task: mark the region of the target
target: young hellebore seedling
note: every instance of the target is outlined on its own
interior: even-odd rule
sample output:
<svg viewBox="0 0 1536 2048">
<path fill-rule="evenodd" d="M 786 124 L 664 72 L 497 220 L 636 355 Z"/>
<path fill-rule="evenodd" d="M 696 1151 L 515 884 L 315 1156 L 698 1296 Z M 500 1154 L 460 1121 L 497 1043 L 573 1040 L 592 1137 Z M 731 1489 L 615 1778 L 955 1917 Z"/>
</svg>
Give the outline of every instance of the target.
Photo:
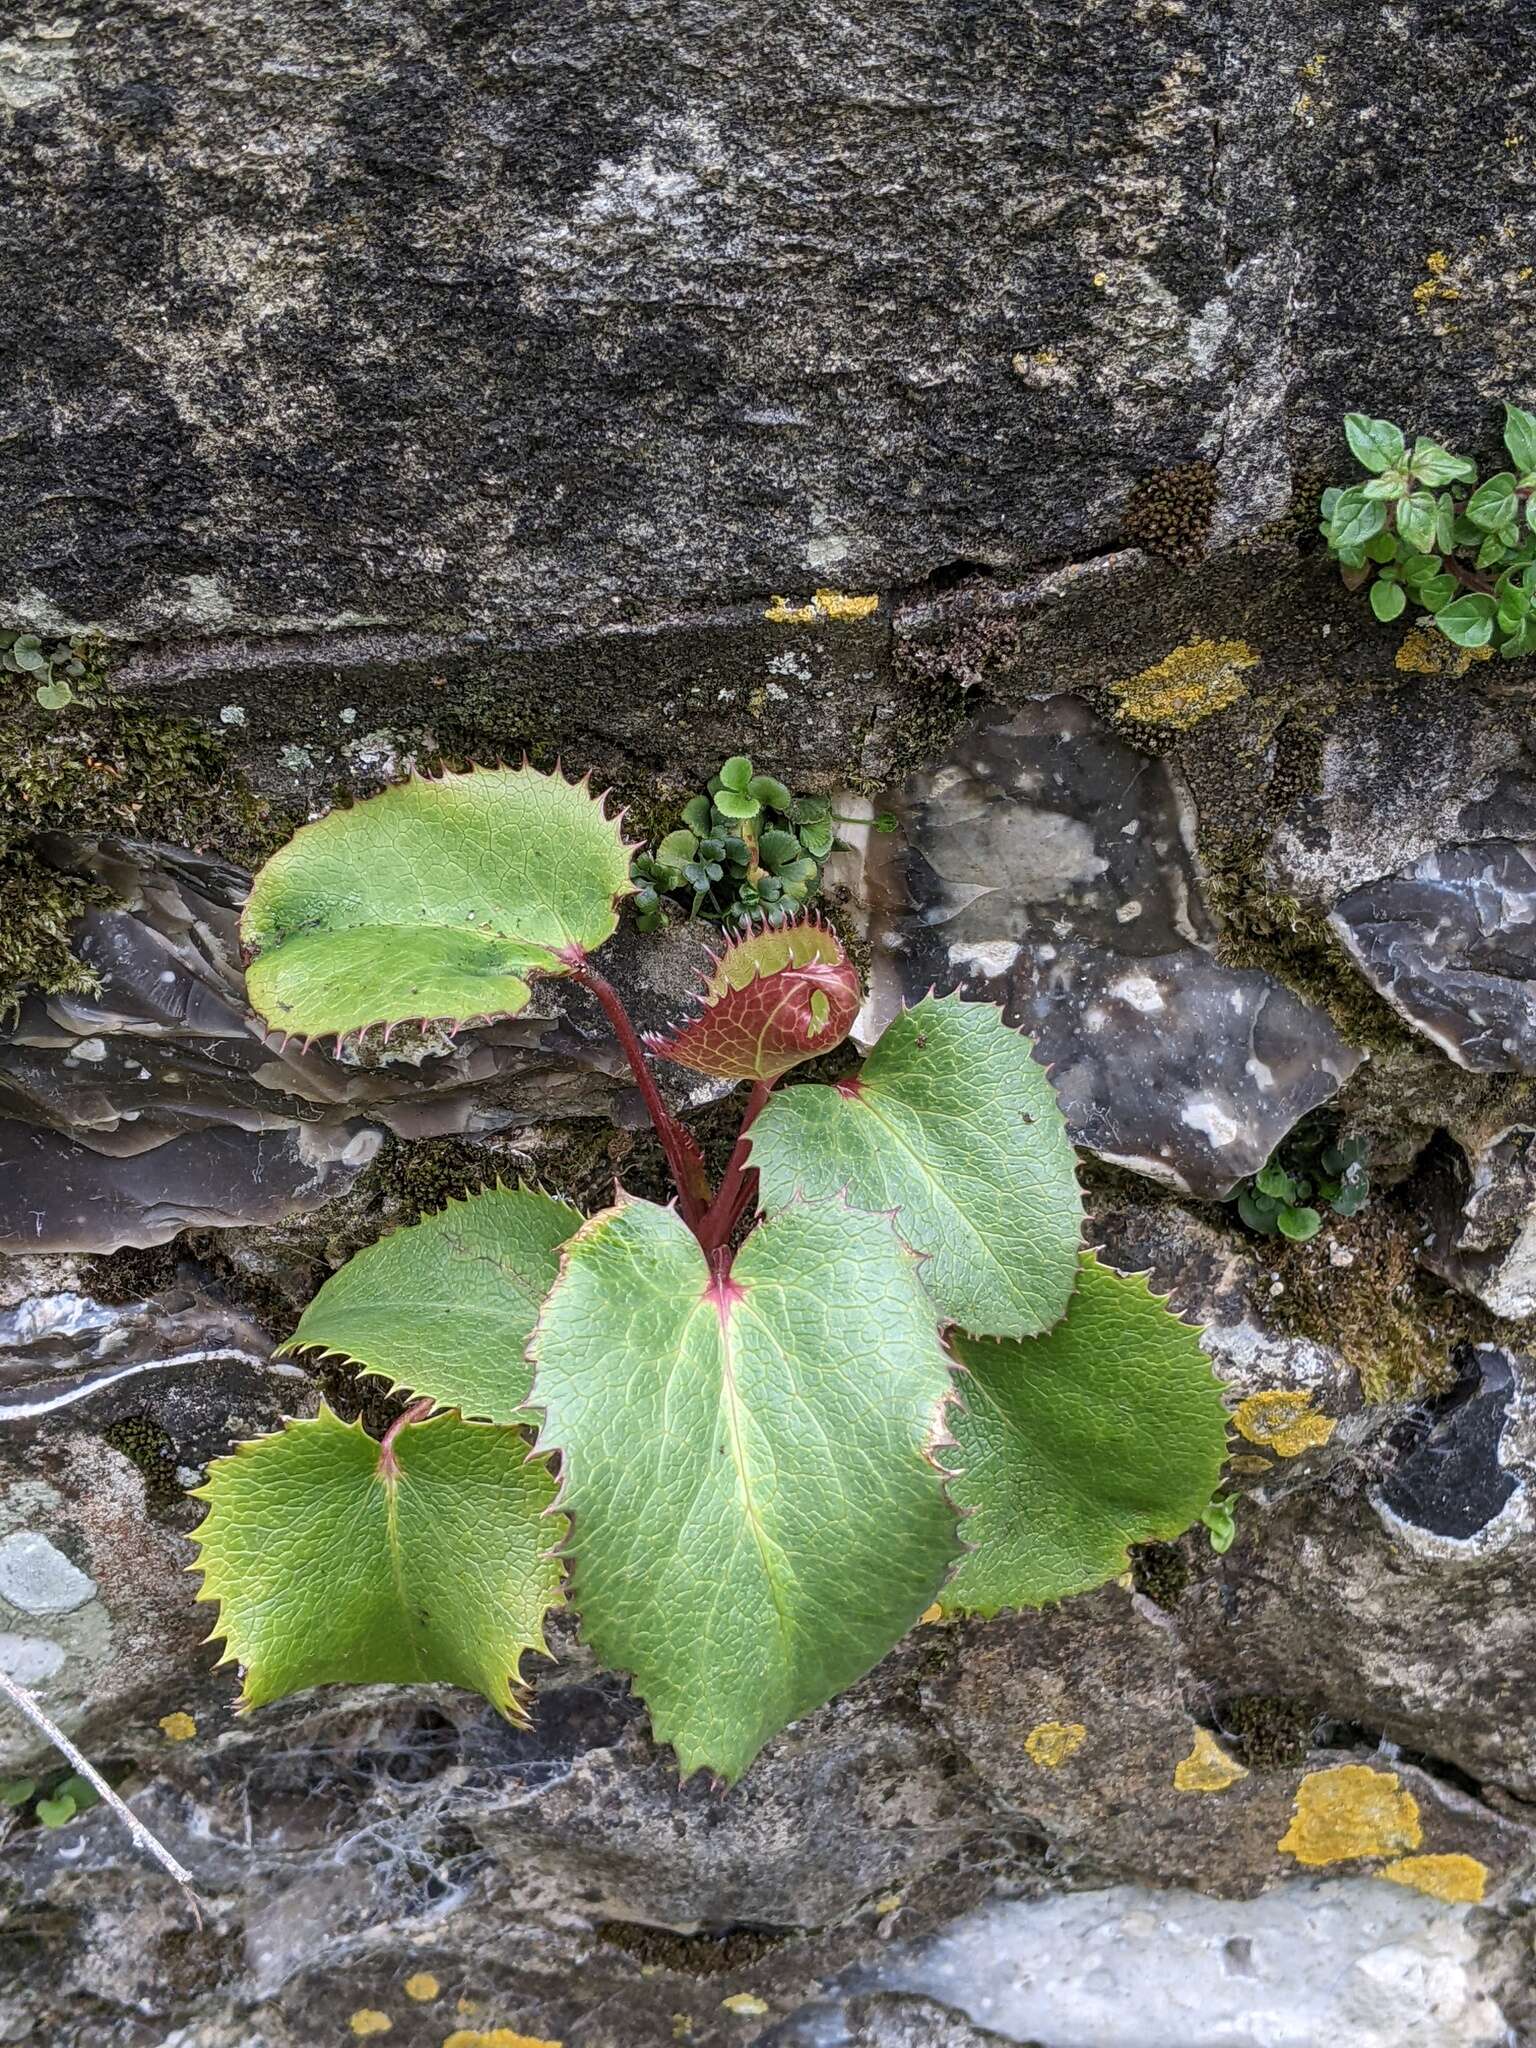
<svg viewBox="0 0 1536 2048">
<path fill-rule="evenodd" d="M 522 1719 L 524 1653 L 544 1649 L 544 1617 L 568 1592 L 599 1659 L 629 1675 L 683 1769 L 735 1780 L 773 1734 L 861 1677 L 935 1601 L 950 1616 L 1055 1602 L 1125 1570 L 1129 1544 L 1178 1535 L 1211 1503 L 1225 1450 L 1224 1406 L 1196 1334 L 1147 1289 L 1084 1253 L 1073 1155 L 1048 1077 L 996 1007 L 931 996 L 901 1013 L 847 1079 L 774 1090 L 787 1071 L 845 1040 L 861 1000 L 857 977 L 834 933 L 812 919 L 741 933 L 714 964 L 695 1014 L 647 1050 L 593 957 L 615 929 L 634 851 L 587 787 L 522 767 L 411 781 L 305 828 L 260 871 L 243 918 L 252 1004 L 275 1030 L 313 1038 L 433 1018 L 459 1025 L 523 1009 L 534 977 L 567 975 L 597 998 L 628 1058 L 677 1183 L 672 1206 L 627 1195 L 588 1219 L 546 1192 L 498 1186 L 382 1239 L 324 1283 L 285 1349 L 338 1355 L 413 1397 L 381 1442 L 322 1409 L 213 1463 L 197 1564 L 249 1707 L 322 1682 L 451 1681 Z M 650 1055 L 748 1085 L 741 1133 L 717 1187 L 657 1088 Z"/>
<path fill-rule="evenodd" d="M 1478 484 L 1475 463 L 1420 435 L 1410 449 L 1401 428 L 1389 421 L 1351 413 L 1343 422 L 1349 446 L 1370 477 L 1363 483 L 1322 493 L 1320 528 L 1350 590 L 1367 587 L 1373 612 L 1384 623 L 1399 617 L 1410 603 L 1431 614 L 1435 625 L 1457 646 L 1474 649 L 1496 642 L 1500 656 L 1514 660 L 1536 649 L 1536 417 L 1507 402 L 1504 441 L 1513 466 Z"/>
</svg>

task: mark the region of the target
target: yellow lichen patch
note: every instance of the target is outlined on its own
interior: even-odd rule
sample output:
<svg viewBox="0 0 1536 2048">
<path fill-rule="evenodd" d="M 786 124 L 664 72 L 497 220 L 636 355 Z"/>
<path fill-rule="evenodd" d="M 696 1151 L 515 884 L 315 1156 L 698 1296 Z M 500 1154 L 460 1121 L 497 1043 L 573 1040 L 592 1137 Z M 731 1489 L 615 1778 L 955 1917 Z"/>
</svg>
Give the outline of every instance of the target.
<svg viewBox="0 0 1536 2048">
<path fill-rule="evenodd" d="M 1306 1866 L 1317 1867 L 1355 1859 L 1385 1856 L 1399 1857 L 1418 1848 L 1422 1839 L 1418 1803 L 1411 1794 L 1401 1788 L 1397 1774 L 1354 1764 L 1308 1773 L 1297 1789 L 1290 1826 L 1276 1846 Z"/>
<path fill-rule="evenodd" d="M 1190 1755 L 1176 1765 L 1173 1775 L 1174 1786 L 1180 1791 L 1206 1793 L 1223 1791 L 1250 1773 L 1224 1752 L 1207 1729 L 1197 1727 L 1194 1731 L 1193 1747 Z"/>
<path fill-rule="evenodd" d="M 1482 1903 L 1488 1876 L 1487 1867 L 1475 1858 L 1460 1853 L 1443 1853 L 1402 1857 L 1382 1869 L 1378 1874 L 1389 1881 L 1416 1889 L 1446 1903 Z"/>
<path fill-rule="evenodd" d="M 941 1603 L 934 1602 L 918 1618 L 918 1625 L 931 1625 L 941 1622 L 944 1618 L 944 1610 Z"/>
<path fill-rule="evenodd" d="M 158 1726 L 169 1741 L 178 1742 L 191 1739 L 197 1732 L 197 1724 L 192 1716 L 183 1711 L 175 1711 L 160 1718 Z"/>
<path fill-rule="evenodd" d="M 354 2035 L 361 2038 L 384 2034 L 392 2029 L 392 2022 L 388 2015 L 376 2009 L 362 2008 L 355 2011 L 350 2017 L 349 2026 Z"/>
<path fill-rule="evenodd" d="M 1234 703 L 1246 693 L 1240 673 L 1257 665 L 1261 656 L 1242 640 L 1219 641 L 1198 640 L 1176 648 L 1157 663 L 1130 678 L 1114 682 L 1111 687 L 1122 715 L 1137 722 L 1184 730 Z"/>
<path fill-rule="evenodd" d="M 743 2017 L 756 2017 L 765 2015 L 771 2010 L 765 2001 L 748 1993 L 738 1993 L 721 2000 L 722 2008 Z"/>
<path fill-rule="evenodd" d="M 1052 1721 L 1036 1724 L 1025 1737 L 1024 1748 L 1031 1761 L 1041 1768 L 1058 1769 L 1081 1748 L 1086 1739 L 1087 1729 L 1081 1724 L 1071 1724 Z"/>
<path fill-rule="evenodd" d="M 781 624 L 814 624 L 824 621 L 847 622 L 869 617 L 878 610 L 879 594 L 855 595 L 821 587 L 816 591 L 809 603 L 793 607 L 783 596 L 775 596 L 763 616 L 769 622 Z"/>
<path fill-rule="evenodd" d="M 443 2048 L 563 2048 L 562 2042 L 528 2036 L 508 2028 L 497 2027 L 486 2031 L 463 2029 L 456 2030 L 444 2040 Z"/>
<path fill-rule="evenodd" d="M 1412 297 L 1419 312 L 1426 315 L 1435 301 L 1458 301 L 1464 295 L 1459 287 L 1445 280 L 1449 259 L 1443 250 L 1432 250 L 1425 257 L 1425 267 L 1430 274 L 1413 289 Z"/>
<path fill-rule="evenodd" d="M 899 1892 L 892 1892 L 884 1895 L 875 1902 L 874 1909 L 881 1917 L 899 1909 L 903 1902 L 903 1894 Z"/>
<path fill-rule="evenodd" d="M 407 1996 L 418 2002 L 428 2002 L 436 1999 L 440 1994 L 441 1986 L 436 1976 L 429 1972 L 419 1972 L 406 1979 L 404 1989 Z"/>
<path fill-rule="evenodd" d="M 1407 632 L 1395 657 L 1395 666 L 1402 672 L 1459 677 L 1465 675 L 1474 660 L 1483 661 L 1493 658 L 1494 650 L 1491 645 L 1471 649 L 1458 647 L 1439 632 L 1426 627 L 1414 627 Z"/>
<path fill-rule="evenodd" d="M 1299 67 L 1298 76 L 1314 82 L 1321 80 L 1325 72 L 1327 59 L 1324 53 L 1316 53 Z"/>
<path fill-rule="evenodd" d="M 1336 1419 L 1313 1410 L 1313 1394 L 1307 1390 L 1274 1390 L 1249 1396 L 1238 1405 L 1232 1416 L 1234 1427 L 1248 1442 L 1274 1450 L 1282 1458 L 1292 1458 L 1309 1449 L 1327 1445 L 1337 1426 Z"/>
<path fill-rule="evenodd" d="M 1430 252 L 1425 259 L 1425 266 L 1434 276 L 1443 276 L 1448 266 L 1448 259 L 1444 251 L 1436 250 Z"/>
</svg>

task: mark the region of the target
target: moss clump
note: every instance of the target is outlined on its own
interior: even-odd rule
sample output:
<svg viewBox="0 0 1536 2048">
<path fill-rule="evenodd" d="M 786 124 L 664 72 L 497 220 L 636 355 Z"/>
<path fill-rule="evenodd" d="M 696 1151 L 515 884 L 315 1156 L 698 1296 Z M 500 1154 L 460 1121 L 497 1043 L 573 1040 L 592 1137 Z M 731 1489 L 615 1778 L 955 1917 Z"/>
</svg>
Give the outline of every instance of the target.
<svg viewBox="0 0 1536 2048">
<path fill-rule="evenodd" d="M 139 1413 L 121 1418 L 102 1431 L 102 1441 L 125 1457 L 140 1473 L 144 1481 L 146 1505 L 152 1512 L 173 1506 L 184 1497 L 184 1489 L 177 1475 L 178 1456 L 175 1443 L 163 1427 L 146 1414 Z"/>
<path fill-rule="evenodd" d="M 1218 495 L 1217 475 L 1209 463 L 1199 460 L 1155 473 L 1140 481 L 1131 492 L 1121 526 L 1127 541 L 1180 566 L 1194 567 L 1203 559 Z"/>
<path fill-rule="evenodd" d="M 1222 1708 L 1218 1720 L 1246 1767 L 1259 1771 L 1293 1769 L 1305 1762 L 1316 1720 L 1314 1710 L 1301 1701 L 1272 1695 L 1253 1694 L 1236 1697 Z"/>
<path fill-rule="evenodd" d="M 1266 890 L 1262 877 L 1262 838 L 1258 833 L 1212 829 L 1200 835 L 1199 853 L 1205 877 L 1206 899 L 1222 927 L 1216 955 L 1225 967 L 1264 969 L 1329 1016 L 1342 1037 L 1351 1044 L 1379 1054 L 1414 1042 L 1410 1029 L 1369 985 L 1341 947 L 1322 912 L 1285 893 Z"/>
<path fill-rule="evenodd" d="M 1130 1550 L 1132 1579 L 1135 1590 L 1166 1611 L 1173 1611 L 1192 1582 L 1195 1573 L 1180 1543 L 1148 1543 L 1134 1546 Z"/>
<path fill-rule="evenodd" d="M 786 1935 L 748 1930 L 684 1935 L 637 1923 L 610 1920 L 599 1923 L 595 1932 L 603 1943 L 633 1956 L 646 1966 L 698 1977 L 723 1976 L 754 1966 L 774 1954 L 786 1942 Z"/>
<path fill-rule="evenodd" d="M 292 821 L 274 815 L 232 768 L 220 743 L 196 725 L 162 717 L 110 693 L 78 700 L 58 712 L 43 711 L 20 678 L 0 701 L 0 1009 L 13 1004 L 23 990 L 88 992 L 95 983 L 70 950 L 67 933 L 82 912 L 109 899 L 98 882 L 55 866 L 42 854 L 41 835 L 106 832 L 215 852 L 234 862 L 255 866 L 290 835 Z"/>
</svg>

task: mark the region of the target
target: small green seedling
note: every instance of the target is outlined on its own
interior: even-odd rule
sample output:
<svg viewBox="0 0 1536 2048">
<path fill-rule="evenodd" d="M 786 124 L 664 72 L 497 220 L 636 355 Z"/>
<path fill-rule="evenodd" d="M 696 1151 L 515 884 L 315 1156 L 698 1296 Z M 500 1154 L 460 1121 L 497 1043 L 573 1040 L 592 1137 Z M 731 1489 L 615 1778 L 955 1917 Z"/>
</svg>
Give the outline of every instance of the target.
<svg viewBox="0 0 1536 2048">
<path fill-rule="evenodd" d="M 69 641 L 45 641 L 35 634 L 6 630 L 0 632 L 0 667 L 9 673 L 33 679 L 35 700 L 46 710 L 61 710 L 77 699 L 76 685 L 85 683 L 89 672 L 82 646 Z"/>
<path fill-rule="evenodd" d="M 928 1610 L 986 1616 L 1083 1592 L 1128 1569 L 1128 1546 L 1179 1535 L 1211 1502 L 1225 1453 L 1225 1412 L 1198 1335 L 1146 1287 L 1085 1252 L 1074 1156 L 1050 1078 L 996 1006 L 930 996 L 896 1015 L 866 1058 L 832 1083 L 776 1087 L 784 1075 L 847 1039 L 864 993 L 837 936 L 812 917 L 741 929 L 714 963 L 692 1016 L 644 1043 L 593 956 L 615 931 L 635 851 L 587 788 L 526 768 L 412 781 L 306 827 L 257 875 L 241 924 L 250 1001 L 273 1029 L 302 1038 L 516 1014 L 536 978 L 566 976 L 598 1001 L 628 1061 L 677 1185 L 666 1206 L 624 1193 L 594 1217 L 530 1188 L 488 1190 L 364 1249 L 321 1287 L 284 1350 L 338 1355 L 413 1398 L 380 1442 L 322 1408 L 210 1466 L 198 1567 L 249 1707 L 324 1682 L 447 1681 L 479 1692 L 512 1720 L 524 1716 L 520 1667 L 567 1588 L 597 1659 L 628 1674 L 683 1768 L 733 1781 L 774 1734 L 857 1680 Z M 718 1181 L 657 1087 L 650 1055 L 748 1088 L 740 1132 Z M 742 756 L 723 769 L 709 812 L 745 833 L 790 800 Z"/>
<path fill-rule="evenodd" d="M 1507 402 L 1504 440 L 1511 466 L 1478 484 L 1475 463 L 1420 435 L 1411 446 L 1396 423 L 1359 413 L 1345 416 L 1345 438 L 1369 478 L 1363 483 L 1324 491 L 1319 526 L 1349 590 L 1366 589 L 1376 619 L 1390 623 L 1412 606 L 1430 614 L 1436 627 L 1457 646 L 1474 650 L 1494 643 L 1504 659 L 1520 658 L 1536 648 L 1536 417 Z"/>
<path fill-rule="evenodd" d="M 1309 1241 L 1321 1229 L 1323 1217 L 1316 1203 L 1321 1202 L 1342 1218 L 1355 1215 L 1369 1200 L 1370 1186 L 1365 1142 L 1357 1138 L 1332 1139 L 1320 1131 L 1309 1134 L 1292 1133 L 1264 1168 L 1240 1185 L 1232 1198 L 1244 1223 L 1264 1235 L 1280 1235 L 1297 1242 Z"/>
<path fill-rule="evenodd" d="M 680 826 L 634 860 L 635 912 L 641 931 L 657 931 L 665 920 L 664 898 L 693 917 L 740 930 L 755 923 L 780 926 L 816 899 L 825 862 L 836 844 L 832 806 L 825 797 L 793 796 L 785 784 L 771 776 L 756 773 L 749 756 L 729 758 L 708 784 L 708 793 L 695 796 L 684 807 Z"/>
<path fill-rule="evenodd" d="M 72 1773 L 61 1778 L 44 1791 L 31 1777 L 0 1782 L 0 1805 L 26 1818 L 28 1814 L 44 1827 L 55 1829 L 63 1827 L 72 1819 L 99 1803 L 99 1793 L 83 1776 Z"/>
<path fill-rule="evenodd" d="M 1202 1511 L 1200 1519 L 1206 1531 L 1211 1548 L 1218 1555 L 1227 1553 L 1236 1538 L 1235 1497 L 1217 1494 Z"/>
</svg>

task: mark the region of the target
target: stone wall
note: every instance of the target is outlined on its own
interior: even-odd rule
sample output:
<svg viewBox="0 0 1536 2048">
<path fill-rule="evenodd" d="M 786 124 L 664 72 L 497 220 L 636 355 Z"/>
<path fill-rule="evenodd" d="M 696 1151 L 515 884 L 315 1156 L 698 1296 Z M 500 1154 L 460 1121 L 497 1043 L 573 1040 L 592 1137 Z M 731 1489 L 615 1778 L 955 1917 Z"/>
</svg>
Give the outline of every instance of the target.
<svg viewBox="0 0 1536 2048">
<path fill-rule="evenodd" d="M 1200 2048 L 1327 2038 L 1439 2048 L 1532 2039 L 1536 1480 L 1536 775 L 1526 673 L 1371 617 L 1319 558 L 1314 497 L 1346 464 L 1338 415 L 1364 407 L 1491 457 L 1504 397 L 1535 404 L 1530 10 L 1415 1 L 1366 18 L 1329 0 L 773 8 L 420 0 L 89 0 L 0 21 L 0 294 L 7 347 L 0 622 L 82 652 L 78 702 L 51 713 L 0 677 L 0 1041 L 0 1663 L 43 1695 L 195 1873 L 214 1910 L 202 1931 L 100 1811 L 56 1831 L 0 1817 L 0 2039 L 129 2048 L 301 2048 L 348 2040 L 934 2048 Z M 496 1173 L 536 1172 L 578 1200 L 661 1181 L 616 1051 L 578 1000 L 373 1065 L 264 1043 L 246 1008 L 233 924 L 250 869 L 306 815 L 425 763 L 519 756 L 614 781 L 649 831 L 730 751 L 898 821 L 839 864 L 837 913 L 866 945 L 877 1009 L 933 982 L 1001 1000 L 1048 1054 L 1081 1147 L 1097 1243 L 1202 1320 L 1232 1407 L 1238 1538 L 1140 1551 L 1124 1581 L 1053 1612 L 917 1630 L 863 1685 L 783 1734 L 733 1793 L 679 1783 L 626 1690 L 562 1635 L 527 1735 L 449 1690 L 312 1694 L 239 1720 L 183 1569 L 207 1460 L 325 1394 L 356 1413 L 357 1386 L 270 1359 L 317 1283 L 357 1247 Z M 1223 1197 L 1307 1116 L 1369 1145 L 1371 1204 L 1297 1247 L 1253 1235 Z M 658 1022 L 688 978 L 690 947 L 622 940 L 617 972 Z M 3 1769 L 58 1775 L 18 1723 L 0 1717 Z M 710 1144 L 728 1116 L 701 1090 L 684 1104 Z"/>
</svg>

